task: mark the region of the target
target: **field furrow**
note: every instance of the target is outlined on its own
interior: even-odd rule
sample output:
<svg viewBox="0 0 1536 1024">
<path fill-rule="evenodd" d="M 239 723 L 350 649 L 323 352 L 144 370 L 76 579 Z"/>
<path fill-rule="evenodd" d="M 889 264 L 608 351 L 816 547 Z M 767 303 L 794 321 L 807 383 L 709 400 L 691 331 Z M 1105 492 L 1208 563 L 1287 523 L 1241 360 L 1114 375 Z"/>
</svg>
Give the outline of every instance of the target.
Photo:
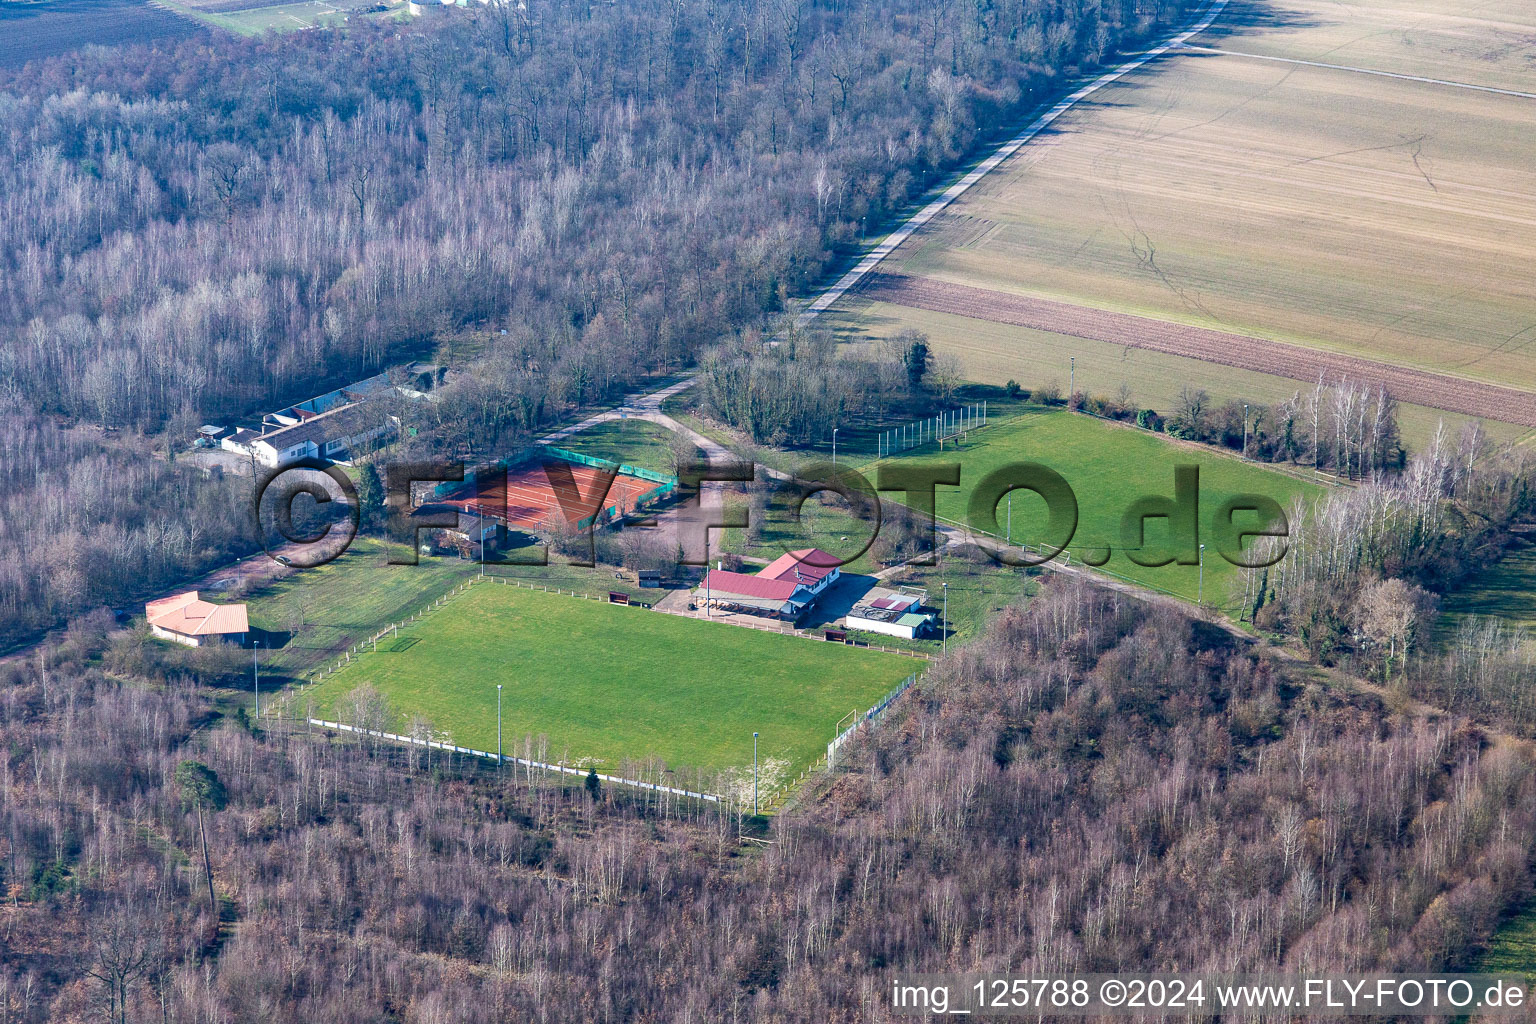
<svg viewBox="0 0 1536 1024">
<path fill-rule="evenodd" d="M 866 297 L 890 303 L 1186 357 L 1247 370 L 1284 376 L 1307 383 L 1346 379 L 1382 387 L 1400 401 L 1536 428 L 1536 395 L 1510 388 L 1252 337 L 1027 296 L 902 275 L 876 275 L 862 291 Z"/>
</svg>

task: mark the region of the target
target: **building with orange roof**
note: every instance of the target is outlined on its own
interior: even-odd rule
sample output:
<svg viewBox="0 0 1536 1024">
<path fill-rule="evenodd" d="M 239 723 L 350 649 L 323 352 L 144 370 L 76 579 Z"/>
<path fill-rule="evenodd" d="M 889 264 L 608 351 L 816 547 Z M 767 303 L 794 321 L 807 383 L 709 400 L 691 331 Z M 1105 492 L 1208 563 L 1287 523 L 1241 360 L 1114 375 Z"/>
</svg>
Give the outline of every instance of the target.
<svg viewBox="0 0 1536 1024">
<path fill-rule="evenodd" d="M 145 607 L 146 618 L 154 636 L 191 646 L 217 641 L 243 643 L 249 630 L 246 604 L 217 605 L 201 599 L 195 590 L 148 602 Z"/>
</svg>

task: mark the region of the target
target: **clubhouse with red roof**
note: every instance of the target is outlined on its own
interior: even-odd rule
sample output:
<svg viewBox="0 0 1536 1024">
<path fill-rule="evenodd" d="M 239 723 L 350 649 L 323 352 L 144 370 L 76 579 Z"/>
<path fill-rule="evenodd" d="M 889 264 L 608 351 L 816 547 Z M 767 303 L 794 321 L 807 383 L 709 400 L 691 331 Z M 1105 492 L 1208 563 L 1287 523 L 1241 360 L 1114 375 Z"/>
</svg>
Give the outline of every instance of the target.
<svg viewBox="0 0 1536 1024">
<path fill-rule="evenodd" d="M 793 621 L 806 611 L 840 576 L 839 559 L 820 549 L 811 548 L 789 551 L 755 574 L 714 569 L 707 572 L 704 581 L 693 594 L 697 607 L 751 614 Z"/>
</svg>

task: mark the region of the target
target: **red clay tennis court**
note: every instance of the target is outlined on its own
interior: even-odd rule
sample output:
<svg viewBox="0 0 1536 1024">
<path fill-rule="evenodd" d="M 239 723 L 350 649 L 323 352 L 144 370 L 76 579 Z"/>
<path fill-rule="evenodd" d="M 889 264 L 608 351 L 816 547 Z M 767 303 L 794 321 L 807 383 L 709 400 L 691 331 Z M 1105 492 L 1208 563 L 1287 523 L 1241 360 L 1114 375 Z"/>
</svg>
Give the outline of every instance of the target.
<svg viewBox="0 0 1536 1024">
<path fill-rule="evenodd" d="M 657 483 L 620 472 L 598 504 L 602 473 L 593 467 L 550 459 L 507 469 L 483 472 L 464 487 L 436 501 L 473 514 L 504 522 L 510 527 L 529 531 L 548 530 L 562 513 L 569 524 L 576 527 L 599 511 L 628 512 L 659 488 Z"/>
</svg>

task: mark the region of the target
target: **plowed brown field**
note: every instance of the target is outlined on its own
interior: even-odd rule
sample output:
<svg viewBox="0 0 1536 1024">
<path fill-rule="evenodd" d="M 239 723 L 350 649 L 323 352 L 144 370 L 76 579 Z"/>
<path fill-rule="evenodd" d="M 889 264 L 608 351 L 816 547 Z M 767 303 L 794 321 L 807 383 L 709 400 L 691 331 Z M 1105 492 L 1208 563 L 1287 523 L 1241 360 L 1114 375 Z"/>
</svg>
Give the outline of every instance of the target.
<svg viewBox="0 0 1536 1024">
<path fill-rule="evenodd" d="M 1536 428 L 1536 394 L 1460 378 L 1241 335 L 1065 303 L 915 277 L 874 274 L 861 293 L 880 301 L 1187 357 L 1248 370 L 1283 376 L 1308 383 L 1346 379 L 1383 387 L 1400 401 Z"/>
</svg>

